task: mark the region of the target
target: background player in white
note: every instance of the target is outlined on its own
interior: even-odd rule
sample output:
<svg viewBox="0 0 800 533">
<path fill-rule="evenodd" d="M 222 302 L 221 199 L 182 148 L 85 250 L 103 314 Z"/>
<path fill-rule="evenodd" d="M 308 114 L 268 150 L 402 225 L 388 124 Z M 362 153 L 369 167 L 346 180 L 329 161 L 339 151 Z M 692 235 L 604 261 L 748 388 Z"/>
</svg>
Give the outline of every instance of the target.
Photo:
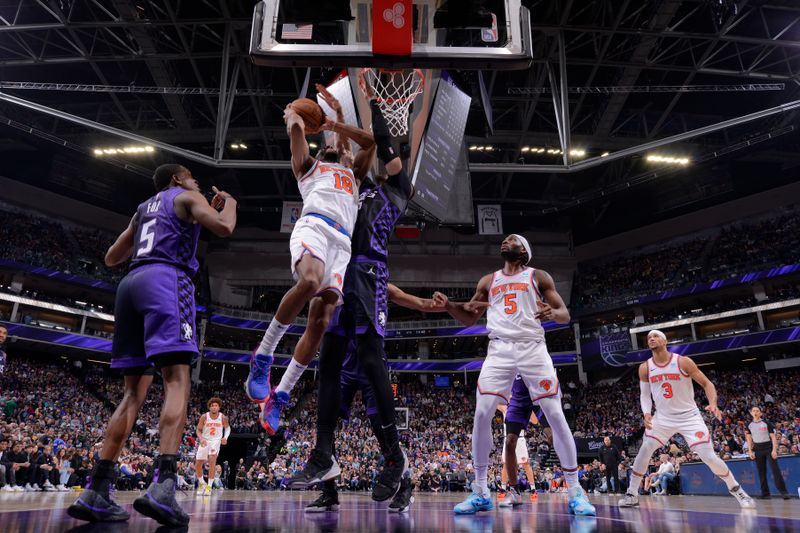
<svg viewBox="0 0 800 533">
<path fill-rule="evenodd" d="M 196 432 L 198 439 L 198 445 L 195 464 L 198 483 L 197 494 L 211 495 L 212 485 L 205 481 L 203 471 L 204 464 L 208 461 L 208 472 L 209 480 L 214 480 L 216 463 L 221 445 L 226 445 L 231 430 L 228 418 L 220 412 L 222 401 L 219 397 L 213 397 L 206 402 L 209 411 L 201 416 L 197 426 Z"/>
<path fill-rule="evenodd" d="M 595 515 L 596 512 L 578 483 L 578 467 L 576 446 L 562 409 L 558 379 L 545 343 L 544 330 L 540 321 L 554 320 L 559 323 L 568 323 L 570 319 L 569 311 L 557 291 L 553 279 L 547 272 L 527 267 L 531 254 L 530 245 L 524 237 L 512 233 L 501 243 L 501 255 L 505 261 L 503 269 L 480 279 L 473 299 L 466 303 L 448 302 L 446 309 L 454 318 L 467 325 L 474 325 L 488 307 L 487 324 L 490 340 L 486 358 L 479 375 L 472 440 L 472 456 L 476 476 L 472 494 L 453 509 L 456 514 L 469 514 L 494 509 L 486 481 L 492 440 L 491 421 L 500 399 L 507 404 L 516 375 L 520 374 L 528 388 L 532 400 L 537 402 L 552 428 L 554 444 L 569 486 L 569 511 L 579 515 Z"/>
<path fill-rule="evenodd" d="M 651 330 L 647 336 L 647 342 L 652 354 L 651 358 L 639 366 L 640 400 L 644 418 L 645 434 L 642 445 L 634 461 L 629 487 L 625 496 L 619 500 L 619 507 L 638 506 L 638 491 L 650 460 L 655 451 L 666 444 L 674 434 L 681 433 L 689 446 L 724 483 L 743 508 L 754 508 L 755 504 L 738 483 L 724 461 L 717 456 L 711 443 L 711 434 L 695 402 L 693 380 L 703 388 L 709 403 L 705 410 L 721 421 L 721 413 L 717 405 L 717 393 L 715 387 L 691 359 L 666 351 L 667 339 L 665 334 L 658 330 Z M 655 403 L 656 413 L 652 415 L 653 399 Z"/>
<path fill-rule="evenodd" d="M 290 140 L 291 164 L 303 201 L 302 213 L 294 228 L 290 239 L 291 267 L 296 283 L 284 296 L 251 360 L 250 371 L 245 388 L 250 399 L 256 402 L 265 402 L 262 413 L 271 411 L 273 401 L 288 402 L 288 393 L 299 379 L 308 364 L 301 361 L 306 357 L 292 358 L 275 392 L 281 392 L 277 401 L 270 395 L 269 372 L 275 349 L 288 328 L 306 304 L 310 301 L 307 327 L 295 350 L 303 354 L 316 354 L 334 309 L 341 299 L 344 275 L 350 259 L 350 241 L 357 214 L 360 182 L 367 174 L 375 155 L 375 146 L 372 133 L 343 123 L 343 115 L 334 120 L 326 117 L 321 129 L 334 132 L 337 136 L 336 146 L 327 146 L 321 149 L 315 158 L 311 157 L 305 134 L 304 120 L 288 105 L 283 115 Z M 362 148 L 354 158 L 345 139 L 351 139 Z M 274 434 L 276 428 L 266 427 L 270 434 Z M 320 91 L 324 98 L 332 98 L 328 93 Z"/>
</svg>

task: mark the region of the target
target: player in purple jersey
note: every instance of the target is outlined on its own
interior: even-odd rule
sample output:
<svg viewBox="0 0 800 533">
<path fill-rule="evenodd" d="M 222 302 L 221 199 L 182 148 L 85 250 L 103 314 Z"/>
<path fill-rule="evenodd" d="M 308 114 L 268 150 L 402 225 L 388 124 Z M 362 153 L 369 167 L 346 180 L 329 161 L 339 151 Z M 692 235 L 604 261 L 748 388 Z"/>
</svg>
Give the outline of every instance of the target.
<svg viewBox="0 0 800 533">
<path fill-rule="evenodd" d="M 341 368 L 340 381 L 340 395 L 322 396 L 337 390 L 333 387 L 325 387 L 320 383 L 320 403 L 336 402 L 340 404 L 338 415 L 344 420 L 349 420 L 351 406 L 356 392 L 360 390 L 370 423 L 384 456 L 390 453 L 390 449 L 386 441 L 375 395 L 369 380 L 364 373 L 359 362 L 356 338 L 350 334 L 347 338 L 347 348 Z M 322 493 L 319 498 L 306 507 L 306 512 L 325 512 L 338 510 L 338 495 L 334 479 L 341 473 L 339 467 L 335 460 L 335 451 L 332 450 L 328 468 L 307 468 L 289 482 L 290 488 L 305 488 L 324 481 Z M 387 289 L 389 300 L 396 305 L 425 312 L 444 312 L 445 299 L 424 299 L 406 293 L 389 282 Z M 405 512 L 413 501 L 411 494 L 413 486 L 409 475 L 403 477 L 399 489 L 389 507 L 391 512 Z M 324 357 L 327 363 L 333 356 L 327 351 L 337 345 L 337 338 L 345 338 L 337 315 L 323 341 L 323 350 L 320 355 L 321 361 Z M 324 462 L 324 451 L 319 451 L 319 443 L 312 452 L 312 459 L 315 463 Z M 318 418 L 318 425 L 325 426 L 325 421 Z M 336 331 L 343 334 L 337 336 Z"/>
<path fill-rule="evenodd" d="M 187 401 L 190 391 L 190 365 L 198 353 L 194 332 L 195 320 L 194 286 L 191 278 L 199 268 L 195 253 L 201 226 L 220 236 L 230 236 L 236 224 L 236 201 L 227 193 L 213 188 L 215 195 L 210 204 L 199 191 L 199 186 L 189 170 L 180 165 L 169 164 L 158 166 L 153 177 L 157 194 L 140 204 L 130 223 L 108 250 L 104 262 L 111 267 L 120 265 L 131 257 L 131 269 L 118 286 L 115 303 L 115 331 L 112 350 L 112 368 L 122 369 L 124 376 L 124 396 L 106 426 L 100 459 L 93 469 L 90 482 L 75 503 L 66 510 L 71 517 L 94 522 L 126 521 L 130 515 L 110 498 L 109 491 L 116 479 L 115 466 L 152 382 L 155 368 L 160 370 L 163 379 L 164 399 L 159 422 L 160 455 L 157 459 L 153 481 L 144 494 L 135 500 L 134 509 L 164 525 L 185 527 L 190 518 L 175 501 L 178 449 L 187 418 Z"/>
</svg>

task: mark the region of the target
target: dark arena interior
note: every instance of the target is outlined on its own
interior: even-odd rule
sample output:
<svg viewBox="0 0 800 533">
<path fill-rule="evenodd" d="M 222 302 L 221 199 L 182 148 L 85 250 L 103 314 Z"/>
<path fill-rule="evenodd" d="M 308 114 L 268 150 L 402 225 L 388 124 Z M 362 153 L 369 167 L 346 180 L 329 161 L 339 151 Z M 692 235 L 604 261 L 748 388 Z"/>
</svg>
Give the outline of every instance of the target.
<svg viewBox="0 0 800 533">
<path fill-rule="evenodd" d="M 4 532 L 319 532 L 356 531 L 788 532 L 800 530 L 800 1 L 779 0 L 0 0 L 0 529 Z"/>
</svg>

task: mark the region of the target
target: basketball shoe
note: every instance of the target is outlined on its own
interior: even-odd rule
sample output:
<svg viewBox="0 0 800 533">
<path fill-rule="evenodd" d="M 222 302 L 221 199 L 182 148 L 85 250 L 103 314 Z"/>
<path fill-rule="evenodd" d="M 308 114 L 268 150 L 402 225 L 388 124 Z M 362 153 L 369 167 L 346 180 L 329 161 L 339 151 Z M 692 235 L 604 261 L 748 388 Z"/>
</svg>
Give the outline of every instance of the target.
<svg viewBox="0 0 800 533">
<path fill-rule="evenodd" d="M 271 390 L 270 385 L 270 368 L 273 361 L 273 356 L 258 354 L 255 351 L 251 357 L 249 374 L 245 382 L 245 391 L 250 400 L 257 404 L 265 401 L 269 398 Z"/>
<path fill-rule="evenodd" d="M 475 514 L 480 511 L 491 511 L 494 507 L 491 499 L 475 492 L 473 492 L 468 498 L 454 507 L 455 514 Z"/>
<path fill-rule="evenodd" d="M 730 488 L 730 493 L 736 498 L 740 505 L 744 509 L 751 509 L 756 508 L 756 504 L 752 498 L 741 488 L 742 487 L 738 485 L 731 489 Z"/>
<path fill-rule="evenodd" d="M 570 514 L 574 514 L 580 516 L 596 516 L 596 509 L 589 501 L 585 493 L 582 488 L 578 487 L 575 494 L 569 498 L 569 510 Z"/>
<path fill-rule="evenodd" d="M 394 497 L 399 491 L 404 473 L 409 470 L 409 465 L 407 457 L 405 453 L 401 451 L 402 455 L 400 459 L 387 459 L 384 464 L 383 468 L 378 476 L 377 482 L 372 492 L 372 497 L 373 501 L 382 502 Z"/>
<path fill-rule="evenodd" d="M 626 494 L 618 501 L 618 507 L 635 507 L 639 505 L 639 500 L 638 495 L 628 493 L 624 493 Z"/>
<path fill-rule="evenodd" d="M 312 451 L 309 459 L 303 471 L 292 477 L 287 484 L 290 489 L 303 489 L 318 483 L 334 479 L 341 474 L 341 470 L 337 462 L 333 456 L 327 456 L 315 448 Z"/>
<path fill-rule="evenodd" d="M 400 489 L 395 496 L 390 504 L 389 503 L 388 511 L 392 513 L 404 513 L 408 511 L 412 503 L 414 502 L 413 491 L 414 486 L 411 477 L 411 470 L 405 472 L 401 481 Z"/>
<path fill-rule="evenodd" d="M 136 511 L 155 520 L 164 526 L 179 527 L 188 525 L 190 518 L 178 504 L 175 497 L 176 489 L 176 481 L 173 476 L 168 476 L 164 479 L 160 479 L 159 469 L 156 469 L 153 481 L 144 494 L 135 500 L 133 506 Z"/>
<path fill-rule="evenodd" d="M 109 494 L 105 496 L 89 488 L 82 491 L 76 502 L 67 509 L 67 514 L 71 517 L 80 520 L 91 522 L 117 522 L 126 521 L 130 518 L 130 514 L 112 500 Z"/>
<path fill-rule="evenodd" d="M 290 397 L 288 393 L 283 391 L 278 391 L 271 395 L 263 405 L 261 413 L 259 417 L 259 421 L 262 426 L 271 437 L 276 433 L 280 423 L 280 417 L 282 409 L 288 404 Z"/>
<path fill-rule="evenodd" d="M 519 493 L 514 487 L 508 487 L 505 493 L 505 497 L 498 503 L 498 507 L 503 508 L 509 508 L 517 506 L 523 503 Z"/>
<path fill-rule="evenodd" d="M 305 508 L 305 513 L 313 513 L 336 512 L 339 510 L 339 503 L 337 491 L 331 491 L 323 490 L 319 497 Z"/>
</svg>

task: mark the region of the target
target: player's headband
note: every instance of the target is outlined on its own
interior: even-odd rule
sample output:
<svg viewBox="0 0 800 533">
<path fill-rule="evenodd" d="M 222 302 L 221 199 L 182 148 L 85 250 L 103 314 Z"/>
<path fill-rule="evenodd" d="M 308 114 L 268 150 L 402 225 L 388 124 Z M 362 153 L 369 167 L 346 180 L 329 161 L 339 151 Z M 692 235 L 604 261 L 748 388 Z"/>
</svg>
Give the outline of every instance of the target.
<svg viewBox="0 0 800 533">
<path fill-rule="evenodd" d="M 651 335 L 655 335 L 660 337 L 666 341 L 667 339 L 666 335 L 661 331 L 659 330 L 652 330 L 648 333 L 648 337 Z"/>
<path fill-rule="evenodd" d="M 524 251 L 527 255 L 528 259 L 525 263 L 526 265 L 530 262 L 532 255 L 530 244 L 526 238 L 518 234 L 512 234 L 511 236 L 515 237 L 520 243 Z"/>
</svg>

